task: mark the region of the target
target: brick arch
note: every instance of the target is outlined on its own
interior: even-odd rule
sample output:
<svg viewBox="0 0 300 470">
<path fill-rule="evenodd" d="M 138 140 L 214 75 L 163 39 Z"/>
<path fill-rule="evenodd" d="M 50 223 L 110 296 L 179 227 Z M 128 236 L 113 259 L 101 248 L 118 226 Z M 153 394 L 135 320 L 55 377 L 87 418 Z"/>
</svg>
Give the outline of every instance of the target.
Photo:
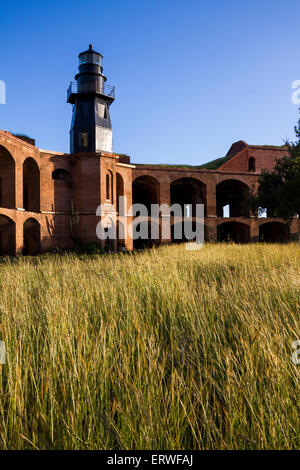
<svg viewBox="0 0 300 470">
<path fill-rule="evenodd" d="M 227 221 L 225 220 L 226 221 L 218 219 L 217 219 L 218 221 L 216 225 L 218 226 L 223 224 L 225 223 L 229 223 L 233 222 L 246 225 L 250 227 L 249 228 L 251 227 L 251 220 L 249 219 L 243 219 L 241 220 L 238 218 L 234 219 L 232 219 Z"/>
<path fill-rule="evenodd" d="M 197 181 L 206 186 L 207 184 L 207 179 L 203 174 L 200 178 L 198 174 L 189 172 L 181 172 L 174 175 L 174 172 L 169 179 L 169 181 L 170 185 L 176 181 L 185 178 L 189 178 Z"/>
<path fill-rule="evenodd" d="M 23 206 L 26 211 L 36 212 L 40 212 L 40 171 L 39 166 L 35 159 L 31 157 L 27 157 L 23 163 Z"/>
<path fill-rule="evenodd" d="M 158 180 L 152 176 L 148 175 L 142 175 L 135 178 L 132 183 L 132 198 L 133 204 L 144 204 L 147 208 L 150 214 L 151 204 L 160 204 L 160 184 Z"/>
<path fill-rule="evenodd" d="M 290 230 L 288 224 L 283 222 L 275 221 L 267 221 L 259 224 L 259 242 L 282 243 L 288 243 L 290 236 Z"/>
<path fill-rule="evenodd" d="M 230 177 L 222 180 L 216 186 L 216 195 L 217 217 L 223 217 L 223 207 L 230 205 L 230 217 L 249 217 L 249 185 L 242 180 L 237 178 Z"/>
<path fill-rule="evenodd" d="M 245 184 L 250 190 L 250 187 L 252 183 L 252 181 L 256 181 L 252 179 L 255 176 L 246 174 L 244 175 L 235 175 L 234 173 L 228 174 L 229 173 L 226 174 L 222 174 L 224 175 L 219 174 L 217 179 L 216 181 L 216 185 L 218 185 L 226 181 L 236 181 Z"/>
<path fill-rule="evenodd" d="M 230 222 L 225 222 L 217 224 L 217 238 L 218 242 L 224 242 L 245 243 L 250 243 L 250 223 L 248 222 L 228 221 Z"/>
<path fill-rule="evenodd" d="M 133 183 L 134 183 L 142 179 L 148 180 L 153 182 L 155 184 L 160 185 L 160 180 L 155 177 L 151 175 L 147 174 L 143 174 L 138 176 L 133 179 Z"/>
<path fill-rule="evenodd" d="M 15 256 L 16 252 L 16 225 L 14 221 L 9 217 L 0 213 L 0 256 Z"/>
<path fill-rule="evenodd" d="M 186 204 L 192 205 L 192 216 L 195 217 L 196 215 L 196 204 L 205 204 L 205 210 L 204 212 L 206 216 L 206 201 L 207 197 L 206 190 L 206 185 L 201 179 L 192 177 L 181 177 L 181 178 L 174 179 L 170 185 L 170 197 L 171 205 L 175 204 L 179 204 L 183 210 Z"/>
<path fill-rule="evenodd" d="M 16 166 L 15 160 L 13 156 L 6 147 L 0 145 L 0 207 L 11 209 L 14 209 L 16 205 L 16 186 L 15 182 Z"/>
<path fill-rule="evenodd" d="M 27 149 L 23 149 L 21 157 L 19 159 L 20 165 L 21 163 L 24 167 L 24 162 L 25 164 L 26 160 L 31 159 L 34 161 L 40 171 L 40 165 L 41 167 L 39 155 L 35 154 L 28 154 Z M 53 166 L 53 170 L 55 169 Z"/>
<path fill-rule="evenodd" d="M 23 255 L 33 255 L 41 253 L 41 229 L 40 224 L 37 219 L 30 217 L 24 222 L 23 227 Z"/>
</svg>

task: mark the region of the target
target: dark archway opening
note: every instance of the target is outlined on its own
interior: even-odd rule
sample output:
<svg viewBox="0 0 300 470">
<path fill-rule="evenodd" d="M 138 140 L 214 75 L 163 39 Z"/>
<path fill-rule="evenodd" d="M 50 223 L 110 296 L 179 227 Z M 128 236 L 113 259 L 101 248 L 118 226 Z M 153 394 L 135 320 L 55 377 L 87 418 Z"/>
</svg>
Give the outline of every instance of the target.
<svg viewBox="0 0 300 470">
<path fill-rule="evenodd" d="M 191 241 L 196 241 L 195 239 L 193 240 L 189 240 L 186 236 L 185 232 L 184 231 L 184 222 L 176 222 L 178 223 L 172 225 L 171 228 L 171 237 L 172 243 L 185 243 Z M 194 220 L 192 223 L 192 231 L 196 233 L 196 228 L 199 233 L 203 233 L 204 237 L 204 241 L 208 240 L 207 239 L 207 228 L 204 224 L 204 231 L 202 230 L 203 228 L 203 224 L 197 223 Z"/>
<path fill-rule="evenodd" d="M 154 178 L 150 176 L 142 176 L 135 179 L 132 186 L 132 192 L 133 204 L 141 204 L 145 205 L 148 211 L 148 215 L 150 216 L 151 210 L 151 204 L 159 204 L 160 198 L 160 186 L 158 181 Z"/>
<path fill-rule="evenodd" d="M 192 178 L 183 178 L 173 182 L 170 187 L 171 205 L 175 204 L 179 204 L 181 206 L 182 214 L 191 217 L 196 217 L 196 204 L 204 204 L 204 215 L 206 215 L 206 185 L 200 181 L 196 179 Z M 184 214 L 184 205 L 192 205 L 192 214 Z"/>
<path fill-rule="evenodd" d="M 260 242 L 277 243 L 287 243 L 289 240 L 289 228 L 286 224 L 278 222 L 269 222 L 264 224 L 259 227 L 259 238 Z"/>
<path fill-rule="evenodd" d="M 16 230 L 14 221 L 4 215 L 0 215 L 0 256 L 14 256 L 16 253 Z"/>
<path fill-rule="evenodd" d="M 241 244 L 250 242 L 250 227 L 245 224 L 237 222 L 225 222 L 227 223 L 220 224 L 217 228 L 217 236 L 218 242 L 232 242 Z"/>
<path fill-rule="evenodd" d="M 34 159 L 29 157 L 25 161 L 23 165 L 23 208 L 27 211 L 36 212 L 40 212 L 40 173 L 39 168 L 37 164 Z"/>
<path fill-rule="evenodd" d="M 225 180 L 217 185 L 216 191 L 217 209 L 217 217 L 224 217 L 224 207 L 229 205 L 229 217 L 249 217 L 249 187 L 244 183 L 240 181 L 236 180 Z"/>
<path fill-rule="evenodd" d="M 23 245 L 23 250 L 22 255 L 35 255 L 41 252 L 40 229 L 40 225 L 34 218 L 30 218 L 25 221 L 23 228 L 23 234 L 24 238 Z"/>
<path fill-rule="evenodd" d="M 142 249 L 151 248 L 159 245 L 160 239 L 160 229 L 158 224 L 152 223 L 153 227 L 151 232 L 151 221 L 143 221 L 137 223 L 133 225 L 133 237 L 134 235 L 133 244 L 133 249 Z M 144 232 L 147 238 L 135 238 L 135 231 L 142 233 Z M 157 236 L 156 238 L 155 233 Z"/>
<path fill-rule="evenodd" d="M 11 209 L 15 209 L 15 162 L 13 158 L 9 152 L 2 146 L 0 146 L 0 207 Z"/>
</svg>

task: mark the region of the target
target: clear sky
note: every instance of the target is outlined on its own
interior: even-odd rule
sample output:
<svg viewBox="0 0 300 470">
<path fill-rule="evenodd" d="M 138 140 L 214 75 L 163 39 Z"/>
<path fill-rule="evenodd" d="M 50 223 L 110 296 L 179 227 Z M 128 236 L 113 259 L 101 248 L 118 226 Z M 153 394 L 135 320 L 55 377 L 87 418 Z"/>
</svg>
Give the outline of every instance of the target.
<svg viewBox="0 0 300 470">
<path fill-rule="evenodd" d="M 18 1 L 0 2 L 0 79 L 7 83 L 7 105 L 0 105 L 0 129 L 24 133 L 36 139 L 36 145 L 44 149 L 69 152 L 69 130 L 72 106 L 66 103 L 66 91 L 77 70 L 79 52 L 87 49 L 90 42 L 104 57 L 104 70 L 108 83 L 116 86 L 116 99 L 111 108 L 114 137 L 114 151 L 129 154 L 132 162 L 200 164 L 225 155 L 232 142 L 242 139 L 251 144 L 268 144 L 281 145 L 285 137 L 294 138 L 293 128 L 298 118 L 298 108 L 291 100 L 293 80 L 300 80 L 300 34 L 299 30 L 300 0 L 84 0 Z"/>
</svg>

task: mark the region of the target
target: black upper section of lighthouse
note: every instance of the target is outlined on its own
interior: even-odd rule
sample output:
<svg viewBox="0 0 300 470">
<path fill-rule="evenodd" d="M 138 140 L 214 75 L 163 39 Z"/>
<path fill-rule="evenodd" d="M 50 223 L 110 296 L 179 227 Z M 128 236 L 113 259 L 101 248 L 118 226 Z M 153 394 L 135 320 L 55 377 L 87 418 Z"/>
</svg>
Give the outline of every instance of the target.
<svg viewBox="0 0 300 470">
<path fill-rule="evenodd" d="M 103 56 L 94 50 L 91 44 L 89 49 L 79 54 L 79 63 L 78 72 L 75 77 L 76 82 L 71 82 L 67 95 L 67 101 L 73 105 L 73 113 L 70 134 L 70 153 L 93 153 L 103 151 L 112 151 L 112 129 L 109 111 L 109 107 L 115 98 L 115 88 L 106 84 L 106 78 L 103 72 L 102 62 Z"/>
</svg>

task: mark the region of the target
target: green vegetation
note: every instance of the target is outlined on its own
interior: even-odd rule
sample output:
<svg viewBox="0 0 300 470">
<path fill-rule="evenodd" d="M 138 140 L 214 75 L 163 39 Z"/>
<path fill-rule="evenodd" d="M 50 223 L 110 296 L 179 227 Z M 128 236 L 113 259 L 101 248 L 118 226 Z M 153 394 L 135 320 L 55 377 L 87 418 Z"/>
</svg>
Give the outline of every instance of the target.
<svg viewBox="0 0 300 470">
<path fill-rule="evenodd" d="M 144 166 L 148 166 L 155 167 L 164 168 L 183 168 L 200 169 L 215 170 L 217 169 L 228 160 L 233 157 L 229 155 L 224 157 L 218 158 L 207 163 L 200 165 L 175 164 L 148 164 Z"/>
<path fill-rule="evenodd" d="M 217 169 L 227 161 L 231 159 L 232 157 L 232 155 L 228 155 L 220 158 L 218 158 L 200 166 L 198 167 L 201 169 L 215 170 Z"/>
<path fill-rule="evenodd" d="M 7 364 L 0 367 L 0 449 L 296 449 L 300 449 L 300 394 L 299 390 L 300 366 L 294 365 L 291 359 L 293 341 L 300 338 L 299 306 L 300 292 L 300 244 L 281 245 L 218 245 L 211 244 L 198 251 L 186 251 L 184 246 L 170 246 L 132 254 L 104 255 L 50 255 L 4 262 L 0 264 L 0 339 L 6 342 Z"/>
<path fill-rule="evenodd" d="M 268 217 L 281 217 L 290 219 L 296 214 L 300 214 L 300 118 L 296 127 L 294 128 L 297 140 L 291 143 L 286 142 L 287 155 L 277 161 L 275 166 L 272 170 L 263 172 L 259 179 L 259 186 L 257 191 L 253 189 L 250 202 L 253 212 L 262 213 L 263 209 L 267 207 Z"/>
</svg>

